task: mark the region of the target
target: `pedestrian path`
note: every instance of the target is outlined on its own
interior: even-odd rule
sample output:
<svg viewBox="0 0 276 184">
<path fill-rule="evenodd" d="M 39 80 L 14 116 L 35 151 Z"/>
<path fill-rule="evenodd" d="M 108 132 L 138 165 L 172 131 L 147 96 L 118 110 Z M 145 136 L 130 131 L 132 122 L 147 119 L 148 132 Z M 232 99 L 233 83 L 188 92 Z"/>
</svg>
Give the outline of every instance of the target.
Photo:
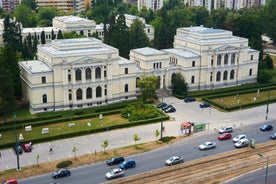
<svg viewBox="0 0 276 184">
<path fill-rule="evenodd" d="M 102 144 L 104 140 L 108 140 L 109 144 L 108 149 L 120 148 L 134 144 L 133 135 L 136 134 L 141 138 L 137 143 L 156 141 L 155 130 L 161 130 L 161 123 L 156 123 L 147 125 L 109 131 L 66 139 L 51 142 L 36 144 L 34 144 L 32 152 L 23 154 L 19 156 L 20 167 L 32 165 L 37 163 L 37 155 L 39 155 L 39 163 L 42 163 L 61 159 L 74 157 L 73 147 L 78 147 L 77 156 L 87 154 L 103 151 Z M 163 136 L 180 136 L 180 124 L 185 121 L 188 121 L 198 123 L 203 122 L 207 123 L 206 131 L 194 134 L 196 136 L 207 134 L 213 132 L 221 127 L 230 125 L 234 127 L 245 127 L 246 125 L 268 121 L 275 121 L 276 119 L 276 108 L 276 104 L 270 104 L 269 109 L 268 120 L 265 120 L 266 106 L 263 106 L 229 113 L 217 111 L 216 109 L 199 109 L 199 102 L 194 102 L 187 104 L 180 100 L 173 97 L 164 97 L 164 102 L 172 104 L 176 107 L 177 112 L 171 114 L 173 120 L 162 122 L 165 128 L 165 132 L 163 132 Z M 13 149 L 1 149 L 0 165 L 0 171 L 17 168 L 17 159 Z M 53 154 L 49 154 L 49 150 L 52 145 L 53 150 Z"/>
</svg>

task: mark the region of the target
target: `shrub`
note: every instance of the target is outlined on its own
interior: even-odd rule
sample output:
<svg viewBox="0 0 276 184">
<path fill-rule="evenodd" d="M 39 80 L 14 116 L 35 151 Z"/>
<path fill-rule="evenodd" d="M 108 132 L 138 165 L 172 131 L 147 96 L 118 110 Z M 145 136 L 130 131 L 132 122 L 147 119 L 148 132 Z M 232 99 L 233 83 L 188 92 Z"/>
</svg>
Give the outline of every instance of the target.
<svg viewBox="0 0 276 184">
<path fill-rule="evenodd" d="M 69 166 L 73 163 L 72 162 L 71 160 L 66 160 L 68 161 L 63 161 L 57 164 L 56 167 L 59 168 L 64 168 Z"/>
<path fill-rule="evenodd" d="M 165 136 L 167 137 L 163 137 L 162 139 L 158 139 L 161 141 L 167 143 L 171 141 L 172 139 L 176 139 L 175 138 L 174 136 Z"/>
</svg>

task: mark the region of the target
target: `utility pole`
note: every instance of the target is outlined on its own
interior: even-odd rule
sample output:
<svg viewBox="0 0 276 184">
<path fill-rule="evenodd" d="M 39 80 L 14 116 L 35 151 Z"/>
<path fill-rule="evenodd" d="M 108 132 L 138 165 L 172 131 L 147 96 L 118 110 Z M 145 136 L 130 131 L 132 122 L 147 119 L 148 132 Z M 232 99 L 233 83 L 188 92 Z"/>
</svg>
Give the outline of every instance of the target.
<svg viewBox="0 0 276 184">
<path fill-rule="evenodd" d="M 161 112 L 161 128 L 160 137 L 162 140 L 163 134 L 163 112 Z M 162 93 L 162 104 L 163 102 L 163 91 Z"/>
<path fill-rule="evenodd" d="M 266 121 L 268 119 L 269 105 L 270 91 L 270 89 L 268 89 L 268 96 L 267 103 L 266 116 Z"/>
<path fill-rule="evenodd" d="M 18 144 L 18 140 L 16 126 L 16 115 L 14 112 L 14 125 L 15 139 L 15 148 L 17 160 L 17 169 L 15 170 L 20 171 L 21 171 L 19 159 L 19 153 Z"/>
</svg>

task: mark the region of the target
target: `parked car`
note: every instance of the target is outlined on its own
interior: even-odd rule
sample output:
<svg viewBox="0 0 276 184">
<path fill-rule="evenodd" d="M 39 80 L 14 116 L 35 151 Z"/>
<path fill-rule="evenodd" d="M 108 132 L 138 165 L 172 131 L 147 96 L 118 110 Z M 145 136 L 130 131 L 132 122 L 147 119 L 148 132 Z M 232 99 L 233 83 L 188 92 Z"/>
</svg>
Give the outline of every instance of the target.
<svg viewBox="0 0 276 184">
<path fill-rule="evenodd" d="M 170 105 L 167 105 L 161 109 L 164 111 L 169 108 L 173 107 L 173 106 L 169 104 Z"/>
<path fill-rule="evenodd" d="M 173 107 L 169 107 L 171 108 L 168 108 L 164 111 L 167 113 L 177 112 L 175 111 L 177 110 Z"/>
<path fill-rule="evenodd" d="M 30 143 L 24 143 L 22 146 L 23 151 L 26 152 L 31 152 L 32 150 L 32 144 Z"/>
<path fill-rule="evenodd" d="M 59 169 L 58 171 L 52 173 L 52 178 L 58 178 L 68 176 L 72 175 L 71 174 L 70 170 L 66 169 L 67 168 L 61 168 L 63 169 Z"/>
<path fill-rule="evenodd" d="M 266 131 L 273 130 L 273 126 L 270 124 L 265 124 L 261 126 L 260 129 L 262 131 Z"/>
<path fill-rule="evenodd" d="M 18 184 L 17 180 L 15 179 L 10 179 L 3 181 L 2 184 Z"/>
<path fill-rule="evenodd" d="M 17 154 L 22 154 L 23 153 L 21 145 L 20 141 L 19 143 L 18 141 L 14 147 L 13 147 L 16 154 L 19 153 Z"/>
<path fill-rule="evenodd" d="M 206 108 L 211 107 L 211 104 L 207 103 L 208 102 L 204 102 L 199 104 L 200 108 Z"/>
<path fill-rule="evenodd" d="M 185 99 L 184 97 L 184 102 L 188 103 L 189 102 L 193 102 L 197 100 L 193 97 L 186 97 Z"/>
<path fill-rule="evenodd" d="M 245 138 L 243 139 L 242 139 L 235 143 L 234 145 L 236 148 L 240 148 L 249 146 L 249 140 Z"/>
<path fill-rule="evenodd" d="M 219 141 L 220 140 L 225 140 L 233 138 L 232 137 L 231 133 L 225 133 L 218 136 Z"/>
<path fill-rule="evenodd" d="M 235 143 L 240 141 L 242 139 L 246 139 L 247 138 L 246 135 L 242 134 L 238 135 L 237 136 L 233 138 L 233 142 Z"/>
<path fill-rule="evenodd" d="M 166 166 L 167 165 L 172 165 L 182 163 L 184 162 L 184 158 L 181 156 L 173 156 L 169 158 L 165 161 Z"/>
<path fill-rule="evenodd" d="M 120 168 L 123 169 L 133 168 L 136 167 L 136 164 L 134 160 L 132 159 L 128 159 L 126 160 L 119 165 Z"/>
<path fill-rule="evenodd" d="M 222 134 L 223 133 L 232 133 L 233 132 L 233 128 L 230 126 L 225 126 L 227 127 L 223 127 L 219 129 L 218 133 Z"/>
<path fill-rule="evenodd" d="M 113 157 L 107 160 L 106 159 L 106 164 L 109 165 L 119 164 L 125 161 L 125 160 L 123 156 L 115 156 L 117 157 Z"/>
<path fill-rule="evenodd" d="M 216 144 L 213 142 L 206 142 L 204 143 L 200 145 L 199 144 L 199 149 L 202 150 L 206 150 L 216 148 Z"/>
<path fill-rule="evenodd" d="M 157 108 L 161 108 L 161 109 L 167 105 L 167 104 L 163 102 L 156 105 Z"/>
<path fill-rule="evenodd" d="M 124 175 L 124 171 L 120 168 L 116 168 L 114 169 L 110 170 L 112 171 L 107 172 L 105 176 L 106 176 L 107 179 L 111 179 L 121 177 L 125 176 Z"/>
<path fill-rule="evenodd" d="M 271 135 L 270 136 L 271 139 L 276 139 L 276 132 L 275 132 Z"/>
</svg>

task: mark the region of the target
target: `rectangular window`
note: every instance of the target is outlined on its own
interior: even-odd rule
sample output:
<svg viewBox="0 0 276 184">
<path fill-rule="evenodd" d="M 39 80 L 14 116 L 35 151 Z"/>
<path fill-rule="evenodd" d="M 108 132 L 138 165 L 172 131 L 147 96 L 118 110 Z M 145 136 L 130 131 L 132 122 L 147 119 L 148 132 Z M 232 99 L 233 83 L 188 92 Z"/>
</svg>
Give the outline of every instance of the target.
<svg viewBox="0 0 276 184">
<path fill-rule="evenodd" d="M 128 74 L 128 68 L 125 68 L 125 74 Z"/>
<path fill-rule="evenodd" d="M 192 67 L 195 67 L 195 61 L 192 61 Z"/>
<path fill-rule="evenodd" d="M 107 96 L 107 89 L 104 90 L 105 96 Z"/>
<path fill-rule="evenodd" d="M 72 99 L 72 94 L 70 94 L 68 96 L 70 102 Z"/>
<path fill-rule="evenodd" d="M 251 60 L 253 60 L 253 55 L 251 55 Z"/>
<path fill-rule="evenodd" d="M 153 63 L 153 69 L 155 69 L 155 63 Z"/>
<path fill-rule="evenodd" d="M 68 74 L 68 81 L 71 81 L 71 74 Z"/>
<path fill-rule="evenodd" d="M 46 77 L 44 76 L 41 78 L 42 82 L 42 83 L 46 83 Z"/>
<path fill-rule="evenodd" d="M 107 75 L 107 73 L 105 69 L 104 71 L 104 77 L 108 76 Z"/>
</svg>

